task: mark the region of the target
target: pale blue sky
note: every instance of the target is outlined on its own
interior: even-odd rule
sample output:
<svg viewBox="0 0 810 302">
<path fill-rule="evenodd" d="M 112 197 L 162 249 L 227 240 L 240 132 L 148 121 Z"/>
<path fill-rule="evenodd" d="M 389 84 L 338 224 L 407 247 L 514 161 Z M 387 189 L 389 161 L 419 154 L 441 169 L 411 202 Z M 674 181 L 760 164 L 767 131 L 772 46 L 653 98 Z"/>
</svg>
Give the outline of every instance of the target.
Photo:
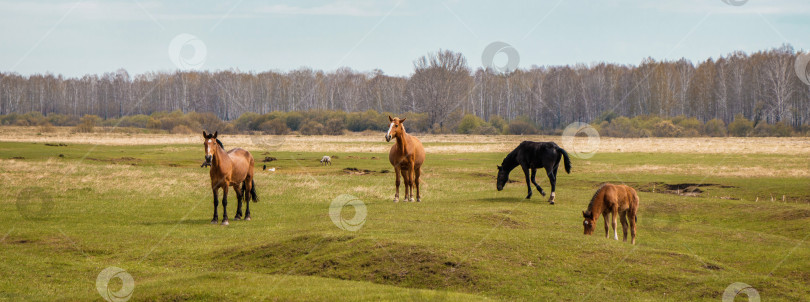
<svg viewBox="0 0 810 302">
<path fill-rule="evenodd" d="M 482 50 L 491 42 L 502 41 L 511 44 L 520 54 L 520 69 L 536 65 L 560 65 L 603 61 L 624 64 L 637 64 L 647 57 L 672 60 L 684 57 L 695 62 L 740 50 L 750 52 L 767 49 L 790 43 L 797 49 L 810 49 L 810 4 L 805 0 L 749 0 L 738 7 L 719 0 L 588 0 L 496 1 L 351 1 L 171 1 L 130 0 L 126 1 L 0 1 L 0 71 L 27 74 L 48 72 L 68 76 L 111 72 L 123 67 L 133 75 L 151 71 L 169 71 L 179 69 L 169 56 L 169 44 L 180 34 L 194 35 L 206 46 L 205 61 L 200 67 L 207 70 L 235 69 L 258 72 L 270 70 L 287 71 L 305 66 L 313 69 L 331 71 L 344 66 L 359 71 L 379 69 L 390 75 L 410 75 L 413 70 L 413 60 L 429 52 L 446 49 L 463 52 L 472 68 L 480 67 Z M 187 45 L 179 55 L 189 59 L 195 51 Z M 496 63 L 506 63 L 505 55 L 496 56 Z"/>
</svg>

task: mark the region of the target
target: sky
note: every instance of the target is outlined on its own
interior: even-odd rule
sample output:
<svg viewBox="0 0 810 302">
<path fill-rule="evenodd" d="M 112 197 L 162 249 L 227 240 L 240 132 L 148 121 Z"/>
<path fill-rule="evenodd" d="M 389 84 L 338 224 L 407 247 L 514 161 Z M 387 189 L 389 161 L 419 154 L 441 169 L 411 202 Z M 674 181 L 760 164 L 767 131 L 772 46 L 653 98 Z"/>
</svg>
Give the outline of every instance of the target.
<svg viewBox="0 0 810 302">
<path fill-rule="evenodd" d="M 237 70 L 245 72 L 288 71 L 305 67 L 329 72 L 345 67 L 365 73 L 379 69 L 386 75 L 407 76 L 413 74 L 413 61 L 423 55 L 443 49 L 463 53 L 472 69 L 484 66 L 528 68 L 539 66 L 586 64 L 601 62 L 636 65 L 646 58 L 673 60 L 684 58 L 696 63 L 738 51 L 750 53 L 790 44 L 797 50 L 810 49 L 810 4 L 805 0 L 606 0 L 452 1 L 358 0 L 293 1 L 152 1 L 148 0 L 96 1 L 0 1 L 0 72 L 27 75 L 48 73 L 73 77 L 110 72 L 123 68 L 131 75 L 153 72 L 172 72 L 176 70 Z M 486 50 L 495 41 L 501 46 Z"/>
</svg>

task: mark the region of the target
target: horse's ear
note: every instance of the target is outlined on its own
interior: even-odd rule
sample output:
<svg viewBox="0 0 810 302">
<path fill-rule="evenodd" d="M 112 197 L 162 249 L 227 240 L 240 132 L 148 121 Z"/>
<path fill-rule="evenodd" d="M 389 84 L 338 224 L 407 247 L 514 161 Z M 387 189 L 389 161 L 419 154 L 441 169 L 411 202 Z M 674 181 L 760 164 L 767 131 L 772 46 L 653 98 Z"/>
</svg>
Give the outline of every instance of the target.
<svg viewBox="0 0 810 302">
<path fill-rule="evenodd" d="M 499 165 L 497 165 L 497 168 L 500 170 L 503 168 Z"/>
<path fill-rule="evenodd" d="M 589 216 L 584 210 L 582 213 L 584 218 L 589 218 Z"/>
<path fill-rule="evenodd" d="M 215 138 L 216 140 L 218 132 L 219 131 L 215 131 L 214 135 L 213 133 L 213 138 Z"/>
<path fill-rule="evenodd" d="M 402 118 L 401 120 L 400 118 L 400 123 L 403 123 L 406 119 L 407 118 Z"/>
<path fill-rule="evenodd" d="M 203 136 L 206 140 L 208 137 L 208 133 L 207 135 L 206 131 L 203 130 L 202 133 Z"/>
<path fill-rule="evenodd" d="M 393 119 L 389 114 L 388 119 L 389 117 L 389 121 L 393 122 Z"/>
</svg>

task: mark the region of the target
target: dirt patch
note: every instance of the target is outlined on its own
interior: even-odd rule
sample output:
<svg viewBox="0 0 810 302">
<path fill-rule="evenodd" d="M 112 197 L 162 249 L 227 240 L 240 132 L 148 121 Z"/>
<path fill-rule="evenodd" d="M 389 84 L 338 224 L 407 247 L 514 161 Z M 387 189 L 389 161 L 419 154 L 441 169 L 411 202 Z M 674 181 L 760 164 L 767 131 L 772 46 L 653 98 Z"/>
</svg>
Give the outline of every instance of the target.
<svg viewBox="0 0 810 302">
<path fill-rule="evenodd" d="M 351 167 L 346 167 L 348 168 L 344 168 L 343 171 L 344 172 L 351 175 L 366 175 L 374 173 L 375 172 L 367 169 L 363 169 L 363 170 L 357 168 Z"/>
<path fill-rule="evenodd" d="M 772 214 L 771 217 L 776 220 L 798 220 L 803 219 L 810 218 L 810 210 L 798 209 L 788 210 Z"/>
<path fill-rule="evenodd" d="M 273 274 L 292 274 L 308 276 L 318 276 L 345 280 L 362 281 L 414 288 L 442 289 L 451 288 L 473 288 L 477 282 L 472 269 L 468 263 L 461 263 L 446 253 L 427 247 L 380 240 L 359 239 L 353 236 L 328 237 L 312 236 L 300 236 L 287 241 L 224 251 L 219 255 L 205 259 L 222 259 L 224 265 L 239 270 L 247 268 Z"/>
<path fill-rule="evenodd" d="M 673 194 L 683 196 L 696 197 L 706 191 L 702 188 L 714 187 L 721 188 L 735 188 L 734 186 L 706 183 L 699 184 L 693 183 L 667 184 L 662 182 L 651 182 L 653 183 L 639 184 L 632 185 L 639 191 L 644 192 L 658 193 Z M 733 197 L 725 197 L 725 199 L 733 199 Z"/>
</svg>

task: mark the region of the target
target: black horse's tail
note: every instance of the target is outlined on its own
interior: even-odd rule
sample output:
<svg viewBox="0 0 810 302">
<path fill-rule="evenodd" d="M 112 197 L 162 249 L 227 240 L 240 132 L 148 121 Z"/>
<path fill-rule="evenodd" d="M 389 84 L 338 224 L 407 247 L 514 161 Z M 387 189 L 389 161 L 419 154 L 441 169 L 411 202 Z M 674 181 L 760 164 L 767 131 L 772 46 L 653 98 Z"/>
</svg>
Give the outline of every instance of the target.
<svg viewBox="0 0 810 302">
<path fill-rule="evenodd" d="M 251 199 L 252 199 L 254 203 L 259 201 L 258 200 L 257 193 L 256 194 L 255 186 L 255 182 L 252 178 L 251 181 L 251 188 L 250 192 L 244 192 L 245 200 L 247 202 Z M 246 191 L 247 186 L 246 185 L 246 181 L 243 181 L 243 187 Z"/>
<path fill-rule="evenodd" d="M 556 146 L 556 150 L 562 154 L 564 159 L 564 165 L 566 172 L 566 173 L 570 174 L 571 166 L 570 159 L 568 153 L 563 149 L 558 146 Z"/>
</svg>

